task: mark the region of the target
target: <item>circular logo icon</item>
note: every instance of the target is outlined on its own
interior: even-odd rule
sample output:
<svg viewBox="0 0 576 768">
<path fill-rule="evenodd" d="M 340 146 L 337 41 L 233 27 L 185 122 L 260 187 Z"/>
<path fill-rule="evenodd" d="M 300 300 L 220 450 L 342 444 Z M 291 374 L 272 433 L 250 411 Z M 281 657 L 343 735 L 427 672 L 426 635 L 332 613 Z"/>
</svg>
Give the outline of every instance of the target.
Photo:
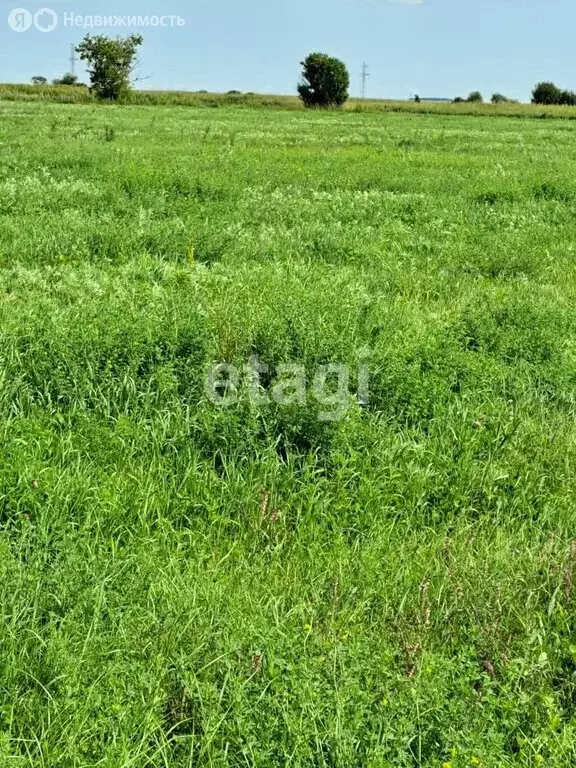
<svg viewBox="0 0 576 768">
<path fill-rule="evenodd" d="M 34 24 L 37 30 L 41 32 L 51 32 L 58 26 L 58 18 L 57 14 L 53 9 L 47 8 L 42 8 L 34 14 Z"/>
<path fill-rule="evenodd" d="M 20 32 L 25 32 L 29 30 L 33 23 L 33 15 L 26 9 L 18 8 L 11 11 L 8 17 L 8 24 L 13 31 Z"/>
</svg>

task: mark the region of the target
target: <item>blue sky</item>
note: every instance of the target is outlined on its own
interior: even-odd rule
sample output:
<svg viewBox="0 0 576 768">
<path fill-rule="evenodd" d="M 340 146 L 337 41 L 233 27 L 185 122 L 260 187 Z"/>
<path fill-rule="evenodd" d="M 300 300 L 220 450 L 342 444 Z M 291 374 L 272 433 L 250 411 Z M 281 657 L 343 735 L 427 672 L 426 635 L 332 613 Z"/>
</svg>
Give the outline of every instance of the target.
<svg viewBox="0 0 576 768">
<path fill-rule="evenodd" d="M 34 74 L 53 78 L 67 72 L 70 43 L 77 43 L 88 30 L 112 35 L 128 33 L 131 29 L 111 28 L 92 30 L 63 26 L 64 13 L 84 15 L 180 15 L 186 22 L 185 26 L 137 30 L 145 36 L 141 56 L 142 88 L 232 90 L 293 94 L 299 75 L 299 62 L 308 52 L 319 50 L 342 58 L 350 68 L 354 96 L 360 92 L 360 75 L 363 59 L 369 64 L 368 96 L 379 98 L 407 98 L 413 92 L 423 96 L 452 97 L 480 89 L 488 98 L 494 90 L 527 101 L 532 87 L 538 80 L 551 79 L 561 86 L 576 90 L 576 72 L 573 37 L 576 24 L 576 0 L 359 0 L 161 0 L 46 0 L 42 3 L 0 1 L 0 82 L 27 82 Z M 13 32 L 8 25 L 8 15 L 14 8 L 23 7 L 33 13 L 46 6 L 58 12 L 59 24 L 54 31 L 45 34 L 33 28 L 26 32 Z"/>
</svg>

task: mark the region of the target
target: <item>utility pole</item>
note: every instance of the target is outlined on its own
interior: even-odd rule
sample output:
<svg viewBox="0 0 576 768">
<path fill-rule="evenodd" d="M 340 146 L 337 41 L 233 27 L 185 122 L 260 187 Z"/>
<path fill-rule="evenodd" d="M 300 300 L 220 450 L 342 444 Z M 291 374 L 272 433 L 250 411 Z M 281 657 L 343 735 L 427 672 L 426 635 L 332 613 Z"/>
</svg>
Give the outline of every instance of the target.
<svg viewBox="0 0 576 768">
<path fill-rule="evenodd" d="M 71 53 L 69 61 L 70 61 L 70 73 L 75 76 L 75 64 L 77 60 L 76 56 L 76 52 L 75 45 L 71 43 L 70 50 L 71 48 Z"/>
<path fill-rule="evenodd" d="M 362 68 L 361 79 L 362 77 L 362 100 L 365 100 L 366 92 L 366 84 L 367 78 L 371 76 L 368 71 L 368 65 L 364 61 Z"/>
</svg>

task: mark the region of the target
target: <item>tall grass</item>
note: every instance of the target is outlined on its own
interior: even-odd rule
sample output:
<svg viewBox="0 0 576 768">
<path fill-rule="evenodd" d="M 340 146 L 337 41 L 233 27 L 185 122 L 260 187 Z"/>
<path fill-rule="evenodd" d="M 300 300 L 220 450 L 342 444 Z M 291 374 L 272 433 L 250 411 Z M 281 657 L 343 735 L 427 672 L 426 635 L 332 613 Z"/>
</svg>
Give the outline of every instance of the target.
<svg viewBox="0 0 576 768">
<path fill-rule="evenodd" d="M 544 118 L 576 119 L 576 107 L 510 103 L 487 104 L 477 103 L 440 103 L 366 99 L 362 100 L 353 98 L 343 107 L 344 111 L 376 113 L 387 112 L 404 112 L 416 114 L 429 114 L 463 116 L 505 116 L 517 118 Z M 211 107 L 239 106 L 260 109 L 266 107 L 293 110 L 304 110 L 303 104 L 296 96 L 243 93 L 211 93 L 205 92 L 132 90 L 124 103 L 143 106 L 168 106 Z M 0 84 L 0 100 L 13 101 L 44 101 L 60 103 L 91 103 L 96 101 L 87 88 L 72 86 L 39 86 L 20 84 Z"/>
<path fill-rule="evenodd" d="M 234 108 L 114 107 L 4 101 L 0 111 L 0 765 L 138 767 L 261 766 L 404 768 L 570 766 L 576 761 L 576 693 L 575 382 L 574 123 L 465 116 L 320 112 Z M 273 371 L 282 363 L 299 364 L 309 376 L 321 364 L 370 362 L 371 394 L 361 403 L 351 388 L 345 419 L 324 424 L 312 402 L 286 408 L 252 403 L 243 389 L 236 405 L 218 409 L 207 396 L 204 373 L 214 361 L 243 366 L 255 355 Z M 269 392 L 277 383 L 272 372 L 262 385 Z"/>
</svg>

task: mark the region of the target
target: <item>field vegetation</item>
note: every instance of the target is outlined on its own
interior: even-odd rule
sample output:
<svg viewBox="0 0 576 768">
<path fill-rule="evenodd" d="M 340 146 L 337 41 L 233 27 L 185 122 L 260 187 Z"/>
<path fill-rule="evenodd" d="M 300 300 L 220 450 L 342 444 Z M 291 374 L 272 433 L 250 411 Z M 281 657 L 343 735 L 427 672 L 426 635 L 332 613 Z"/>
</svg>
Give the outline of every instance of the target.
<svg viewBox="0 0 576 768">
<path fill-rule="evenodd" d="M 49 103 L 90 98 L 81 88 L 3 88 L 0 116 L 0 766 L 163 768 L 169 766 L 363 768 L 565 767 L 576 763 L 576 531 L 574 523 L 576 476 L 576 241 L 576 123 L 527 119 L 543 107 L 475 105 L 351 105 L 351 112 L 290 109 L 233 109 L 227 97 L 185 96 L 196 108 Z M 254 355 L 270 366 L 295 362 L 311 373 L 321 363 L 371 364 L 369 402 L 359 402 L 352 390 L 344 419 L 321 423 L 315 402 L 288 408 L 240 401 L 219 409 L 205 396 L 205 371 L 214 361 L 243 366 Z M 576 111 L 558 107 L 549 113 L 573 117 Z M 255 107 L 261 97 L 240 97 Z"/>
<path fill-rule="evenodd" d="M 374 113 L 391 112 L 407 112 L 413 114 L 430 114 L 462 116 L 477 116 L 549 119 L 558 118 L 571 120 L 576 119 L 576 107 L 566 104 L 524 104 L 509 100 L 500 94 L 494 94 L 492 103 L 463 100 L 447 103 L 440 103 L 421 101 L 398 101 L 382 99 L 366 99 L 350 98 L 340 109 L 345 111 Z M 170 106 L 215 108 L 232 106 L 260 109 L 264 107 L 292 110 L 301 110 L 305 108 L 299 96 L 247 93 L 234 90 L 227 93 L 212 93 L 204 91 L 154 91 L 138 89 L 129 91 L 122 98 L 122 104 L 145 106 Z M 97 98 L 87 87 L 54 85 L 0 84 L 0 99 L 6 101 L 35 101 L 73 104 L 97 104 Z"/>
</svg>

